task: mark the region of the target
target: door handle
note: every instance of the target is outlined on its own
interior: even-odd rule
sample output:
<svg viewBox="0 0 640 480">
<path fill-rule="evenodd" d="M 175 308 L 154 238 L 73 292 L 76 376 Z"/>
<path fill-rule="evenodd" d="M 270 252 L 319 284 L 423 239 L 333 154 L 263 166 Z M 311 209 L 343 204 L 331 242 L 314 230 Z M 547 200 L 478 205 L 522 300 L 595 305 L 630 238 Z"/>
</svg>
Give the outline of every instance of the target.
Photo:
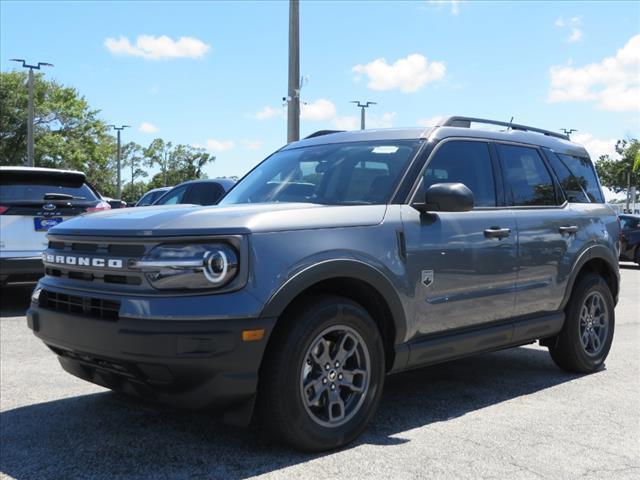
<svg viewBox="0 0 640 480">
<path fill-rule="evenodd" d="M 564 235 L 564 234 L 568 234 L 570 235 L 576 233 L 578 230 L 578 226 L 563 226 L 559 227 L 559 232 Z"/>
<path fill-rule="evenodd" d="M 501 239 L 510 236 L 511 231 L 509 228 L 505 228 L 495 227 L 495 226 L 488 229 L 484 230 L 484 233 L 485 237 L 490 238 L 496 238 Z"/>
</svg>

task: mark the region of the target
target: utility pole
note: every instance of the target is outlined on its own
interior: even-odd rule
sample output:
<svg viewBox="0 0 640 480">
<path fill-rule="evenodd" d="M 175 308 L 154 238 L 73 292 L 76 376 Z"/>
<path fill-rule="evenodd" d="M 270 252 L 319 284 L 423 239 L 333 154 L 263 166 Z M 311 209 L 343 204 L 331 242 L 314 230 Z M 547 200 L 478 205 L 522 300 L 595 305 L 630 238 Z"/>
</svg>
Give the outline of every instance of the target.
<svg viewBox="0 0 640 480">
<path fill-rule="evenodd" d="M 27 134 L 27 166 L 32 167 L 34 166 L 34 140 L 33 136 L 34 122 L 34 76 L 33 71 L 34 69 L 39 70 L 44 66 L 49 67 L 53 67 L 53 64 L 45 62 L 39 62 L 35 65 L 27 64 L 24 59 L 10 59 L 10 61 L 18 62 L 22 64 L 22 67 L 29 69 L 28 76 L 28 111 Z"/>
<path fill-rule="evenodd" d="M 579 131 L 576 129 L 570 129 L 562 128 L 560 129 L 570 140 L 570 135 L 573 133 Z"/>
<path fill-rule="evenodd" d="M 113 125 L 108 125 L 117 131 L 117 197 L 120 201 L 122 195 L 121 186 L 121 131 L 131 126 L 127 125 L 123 125 L 119 126 Z"/>
<path fill-rule="evenodd" d="M 289 38 L 288 81 L 288 95 L 287 99 L 288 103 L 287 128 L 287 143 L 299 140 L 300 134 L 300 60 L 299 37 L 299 0 L 290 0 L 289 5 Z"/>
<path fill-rule="evenodd" d="M 352 101 L 349 103 L 355 103 L 357 107 L 361 108 L 361 130 L 365 130 L 365 109 L 372 105 L 376 105 L 378 103 L 369 101 L 363 103 L 359 101 Z"/>
</svg>

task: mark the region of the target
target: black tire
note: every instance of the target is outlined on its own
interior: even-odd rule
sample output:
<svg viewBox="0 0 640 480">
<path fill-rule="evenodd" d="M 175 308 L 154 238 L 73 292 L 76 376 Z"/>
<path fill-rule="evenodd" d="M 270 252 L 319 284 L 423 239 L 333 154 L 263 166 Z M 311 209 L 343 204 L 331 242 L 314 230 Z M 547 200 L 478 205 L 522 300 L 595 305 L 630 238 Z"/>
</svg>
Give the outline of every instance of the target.
<svg viewBox="0 0 640 480">
<path fill-rule="evenodd" d="M 550 354 L 555 363 L 564 370 L 577 373 L 590 373 L 595 371 L 603 365 L 611 347 L 614 332 L 615 320 L 614 300 L 610 290 L 604 279 L 599 275 L 590 273 L 580 277 L 575 284 L 569 301 L 565 309 L 566 318 L 563 328 L 555 340 L 549 347 Z M 607 326 L 605 331 L 601 331 L 598 320 L 600 316 L 597 312 L 605 312 Z M 596 309 L 590 321 L 588 313 L 595 302 L 599 305 Z M 587 321 L 581 321 L 581 314 L 585 314 Z M 582 340 L 584 334 L 587 338 L 585 347 Z"/>
<path fill-rule="evenodd" d="M 634 258 L 634 263 L 640 265 L 640 246 L 637 246 L 635 251 Z"/>
<path fill-rule="evenodd" d="M 380 332 L 375 322 L 362 306 L 344 297 L 324 295 L 306 297 L 287 313 L 268 348 L 261 372 L 258 397 L 260 418 L 272 434 L 294 448 L 309 452 L 330 450 L 348 444 L 361 434 L 377 408 L 383 389 L 385 374 L 385 356 Z M 348 356 L 345 349 L 341 350 L 345 359 L 341 368 L 334 368 L 338 344 L 354 349 Z M 326 351 L 334 364 L 325 372 L 320 366 L 326 357 L 317 353 L 329 346 Z M 366 360 L 369 367 L 358 370 L 369 374 L 350 375 L 357 367 L 352 366 L 359 362 L 364 365 Z M 317 405 L 310 405 L 303 397 L 318 398 Z M 346 378 L 352 378 L 352 387 L 345 386 Z M 340 403 L 335 399 L 336 392 L 341 397 Z M 351 391 L 357 386 L 362 392 Z M 318 385 L 318 393 L 312 385 Z M 342 412 L 342 420 L 337 419 Z"/>
</svg>

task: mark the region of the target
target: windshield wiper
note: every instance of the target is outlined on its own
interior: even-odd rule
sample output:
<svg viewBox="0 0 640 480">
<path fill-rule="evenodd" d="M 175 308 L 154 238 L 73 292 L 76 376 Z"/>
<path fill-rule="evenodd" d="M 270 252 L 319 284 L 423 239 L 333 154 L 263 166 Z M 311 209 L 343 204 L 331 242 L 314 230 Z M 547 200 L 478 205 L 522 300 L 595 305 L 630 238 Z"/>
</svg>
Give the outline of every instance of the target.
<svg viewBox="0 0 640 480">
<path fill-rule="evenodd" d="M 86 198 L 85 197 L 70 195 L 71 194 L 57 193 L 46 193 L 43 197 L 44 200 L 83 200 Z"/>
</svg>

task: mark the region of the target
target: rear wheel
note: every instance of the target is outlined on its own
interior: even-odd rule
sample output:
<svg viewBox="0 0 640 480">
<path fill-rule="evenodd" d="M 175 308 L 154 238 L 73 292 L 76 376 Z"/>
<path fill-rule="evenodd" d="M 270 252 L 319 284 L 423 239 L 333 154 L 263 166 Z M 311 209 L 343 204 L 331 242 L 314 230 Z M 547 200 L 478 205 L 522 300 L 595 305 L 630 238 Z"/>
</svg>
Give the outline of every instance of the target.
<svg viewBox="0 0 640 480">
<path fill-rule="evenodd" d="M 362 306 L 346 298 L 334 296 L 310 297 L 281 320 L 286 322 L 270 346 L 261 372 L 260 399 L 260 413 L 263 420 L 274 434 L 295 448 L 307 451 L 320 451 L 339 447 L 352 441 L 363 431 L 378 405 L 383 387 L 385 371 L 384 350 L 377 325 Z"/>
<path fill-rule="evenodd" d="M 587 274 L 578 279 L 575 285 L 570 299 L 565 310 L 566 316 L 565 323 L 561 332 L 548 348 L 555 363 L 562 369 L 573 372 L 588 373 L 595 371 L 602 366 L 609 352 L 613 337 L 615 321 L 614 303 L 613 298 L 608 286 L 602 277 L 596 274 Z"/>
</svg>

